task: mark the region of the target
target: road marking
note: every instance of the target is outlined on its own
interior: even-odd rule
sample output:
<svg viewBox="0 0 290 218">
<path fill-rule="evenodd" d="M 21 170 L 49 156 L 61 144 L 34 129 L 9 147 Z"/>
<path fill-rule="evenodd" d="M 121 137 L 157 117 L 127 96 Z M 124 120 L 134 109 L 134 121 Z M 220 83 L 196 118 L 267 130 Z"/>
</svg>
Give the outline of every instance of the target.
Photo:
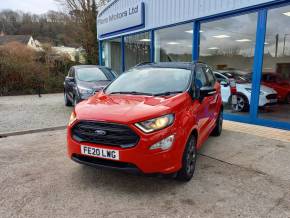
<svg viewBox="0 0 290 218">
<path fill-rule="evenodd" d="M 21 131 L 5 133 L 0 133 L 0 138 L 4 138 L 12 136 L 16 136 L 21 135 L 30 134 L 43 132 L 50 131 L 62 130 L 66 129 L 67 126 L 58 126 L 56 127 L 52 127 L 37 129 Z"/>
</svg>

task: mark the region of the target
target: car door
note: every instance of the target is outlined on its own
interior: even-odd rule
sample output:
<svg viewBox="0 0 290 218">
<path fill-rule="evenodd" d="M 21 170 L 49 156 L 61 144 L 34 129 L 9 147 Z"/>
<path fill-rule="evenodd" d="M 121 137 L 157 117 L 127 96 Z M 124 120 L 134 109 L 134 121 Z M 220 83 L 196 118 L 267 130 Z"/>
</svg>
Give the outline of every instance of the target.
<svg viewBox="0 0 290 218">
<path fill-rule="evenodd" d="M 220 90 L 218 90 L 220 86 L 219 86 L 217 81 L 215 77 L 214 76 L 213 72 L 208 65 L 203 65 L 203 70 L 208 81 L 208 87 L 216 89 L 217 91 L 215 94 L 208 97 L 209 109 L 209 120 L 210 126 L 214 126 L 215 124 L 215 120 L 218 114 L 217 110 L 218 94 Z"/>
<path fill-rule="evenodd" d="M 208 96 L 203 99 L 198 101 L 198 107 L 194 106 L 193 110 L 193 112 L 196 116 L 200 137 L 199 145 L 200 143 L 201 145 L 208 135 L 207 133 L 209 126 L 208 127 L 210 120 L 210 113 L 209 109 L 210 101 L 211 100 Z M 194 84 L 195 88 L 199 89 L 203 87 L 207 87 L 209 84 L 208 80 L 206 76 L 203 68 L 202 65 L 198 64 L 195 68 L 195 75 Z M 194 105 L 197 103 L 195 101 Z"/>
</svg>

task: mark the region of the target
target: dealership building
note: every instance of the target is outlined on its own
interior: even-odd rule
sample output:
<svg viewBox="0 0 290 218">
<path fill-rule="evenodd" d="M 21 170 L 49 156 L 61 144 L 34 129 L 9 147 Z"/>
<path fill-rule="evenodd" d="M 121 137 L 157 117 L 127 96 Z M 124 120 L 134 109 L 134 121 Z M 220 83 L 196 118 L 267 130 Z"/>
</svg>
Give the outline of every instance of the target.
<svg viewBox="0 0 290 218">
<path fill-rule="evenodd" d="M 255 124 L 290 130 L 290 1 L 279 0 L 165 0 L 112 0 L 101 9 L 98 16 L 98 36 L 100 44 L 100 63 L 111 68 L 120 74 L 141 63 L 148 62 L 182 62 L 201 61 L 206 63 L 212 67 L 214 71 L 225 75 L 229 73 L 242 76 L 236 79 L 240 103 L 248 106 L 242 111 L 234 110 L 229 103 L 225 101 L 225 119 Z M 272 89 L 276 94 L 270 94 Z M 275 99 L 279 100 L 275 104 Z"/>
</svg>

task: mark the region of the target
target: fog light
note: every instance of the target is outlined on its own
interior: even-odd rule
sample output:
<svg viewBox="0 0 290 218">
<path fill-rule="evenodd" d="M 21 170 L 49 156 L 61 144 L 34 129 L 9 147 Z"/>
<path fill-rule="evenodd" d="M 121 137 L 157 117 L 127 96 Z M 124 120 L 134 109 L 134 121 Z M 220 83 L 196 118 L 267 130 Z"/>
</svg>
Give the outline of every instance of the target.
<svg viewBox="0 0 290 218">
<path fill-rule="evenodd" d="M 159 148 L 163 150 L 167 150 L 170 149 L 173 143 L 174 139 L 174 135 L 172 135 L 164 139 L 157 143 L 156 143 L 150 147 L 150 150 L 159 149 Z"/>
</svg>

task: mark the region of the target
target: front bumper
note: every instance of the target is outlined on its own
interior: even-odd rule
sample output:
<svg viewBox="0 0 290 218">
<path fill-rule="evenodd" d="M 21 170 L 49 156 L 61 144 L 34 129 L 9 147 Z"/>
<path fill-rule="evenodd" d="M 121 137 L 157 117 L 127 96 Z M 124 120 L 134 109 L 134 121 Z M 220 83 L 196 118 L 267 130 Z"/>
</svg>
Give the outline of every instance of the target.
<svg viewBox="0 0 290 218">
<path fill-rule="evenodd" d="M 105 168 L 109 169 L 122 171 L 132 173 L 138 174 L 142 172 L 135 166 L 136 165 L 126 163 L 108 160 L 103 159 L 99 158 L 84 156 L 86 155 L 73 154 L 71 157 L 72 160 L 78 163 L 90 166 L 97 168 Z"/>
<path fill-rule="evenodd" d="M 147 174 L 157 173 L 168 174 L 178 171 L 181 167 L 182 157 L 183 152 L 186 141 L 186 137 L 184 137 L 182 128 L 181 130 L 174 126 L 169 127 L 163 130 L 158 131 L 155 133 L 145 134 L 135 127 L 130 126 L 140 137 L 138 144 L 134 147 L 125 149 L 113 146 L 108 146 L 97 144 L 84 142 L 82 143 L 75 141 L 71 136 L 71 127 L 68 127 L 67 134 L 68 150 L 68 154 L 71 159 L 79 163 L 96 167 L 100 167 L 132 172 L 139 172 Z M 81 145 L 85 145 L 93 147 L 117 150 L 119 151 L 120 161 L 102 159 L 102 158 L 91 157 L 81 154 Z M 173 134 L 176 136 L 172 146 L 169 150 L 163 151 L 159 149 L 153 150 L 149 150 L 149 146 Z"/>
<path fill-rule="evenodd" d="M 259 102 L 259 106 L 261 107 L 275 105 L 279 102 L 278 101 L 277 96 L 276 98 L 270 97 L 270 98 L 268 97 L 267 99 L 267 96 L 271 96 L 272 95 L 263 96 L 265 95 L 260 95 Z"/>
</svg>

